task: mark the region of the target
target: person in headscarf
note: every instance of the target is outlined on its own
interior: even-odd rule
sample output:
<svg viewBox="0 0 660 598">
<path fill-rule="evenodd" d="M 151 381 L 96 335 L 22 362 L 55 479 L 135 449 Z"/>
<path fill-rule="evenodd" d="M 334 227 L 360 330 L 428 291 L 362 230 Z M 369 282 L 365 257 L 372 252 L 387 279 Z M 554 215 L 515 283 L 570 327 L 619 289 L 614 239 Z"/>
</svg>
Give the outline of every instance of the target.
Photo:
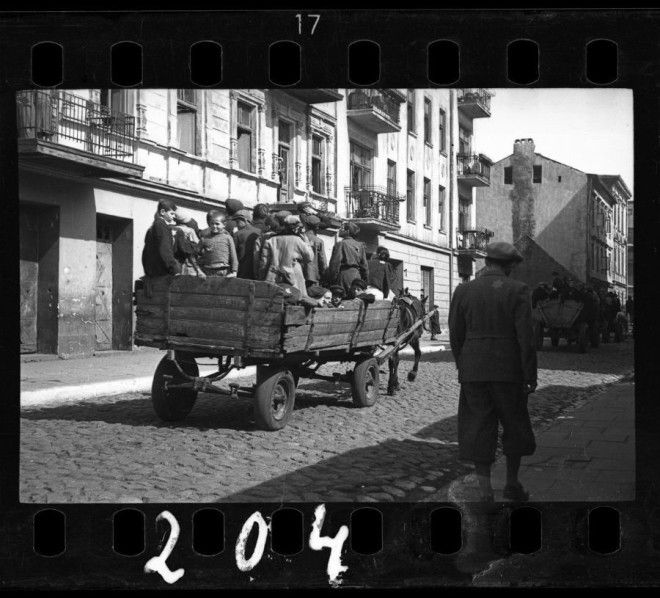
<svg viewBox="0 0 660 598">
<path fill-rule="evenodd" d="M 305 272 L 305 279 L 308 286 L 318 285 L 321 280 L 324 280 L 325 272 L 327 265 L 324 244 L 323 240 L 317 235 L 317 232 L 321 221 L 316 215 L 302 215 L 301 220 L 305 227 L 305 234 L 307 238 L 311 243 L 314 251 L 314 258 L 306 265 Z"/>
<path fill-rule="evenodd" d="M 341 284 L 344 288 L 347 295 L 349 293 L 352 281 L 356 279 L 360 279 L 366 282 L 368 279 L 368 264 L 364 244 L 356 240 L 359 233 L 359 227 L 354 223 L 350 222 L 338 233 L 342 239 L 337 242 L 333 248 L 332 254 L 329 265 L 330 279 L 333 283 Z"/>
<path fill-rule="evenodd" d="M 387 248 L 381 246 L 377 248 L 376 254 L 369 260 L 368 267 L 368 282 L 370 286 L 374 287 L 380 291 L 384 299 L 391 299 L 394 294 L 393 288 L 394 282 L 394 272 L 391 264 L 389 261 L 389 252 Z"/>
<path fill-rule="evenodd" d="M 179 209 L 175 214 L 174 219 L 176 224 L 173 228 L 174 238 L 174 255 L 181 265 L 181 274 L 190 275 L 194 275 L 202 277 L 206 276 L 197 262 L 197 257 L 200 241 L 199 237 L 200 231 L 198 224 L 189 214 Z"/>
<path fill-rule="evenodd" d="M 277 283 L 284 279 L 301 292 L 301 298 L 308 298 L 305 282 L 303 266 L 311 261 L 314 256 L 311 244 L 304 236 L 302 229 L 302 224 L 299 217 L 291 215 L 285 218 L 283 231 L 279 234 L 272 236 L 264 241 L 260 258 L 259 273 L 265 281 Z"/>
</svg>

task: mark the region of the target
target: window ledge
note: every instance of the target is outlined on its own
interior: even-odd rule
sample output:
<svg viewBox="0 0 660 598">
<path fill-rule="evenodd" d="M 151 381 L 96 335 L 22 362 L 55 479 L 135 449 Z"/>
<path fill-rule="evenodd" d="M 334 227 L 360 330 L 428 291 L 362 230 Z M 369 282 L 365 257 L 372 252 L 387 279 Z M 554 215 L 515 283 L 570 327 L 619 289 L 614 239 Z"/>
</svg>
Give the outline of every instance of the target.
<svg viewBox="0 0 660 598">
<path fill-rule="evenodd" d="M 407 222 L 410 224 L 416 224 L 416 221 L 415 220 L 407 219 Z"/>
<path fill-rule="evenodd" d="M 432 142 L 426 141 L 425 139 L 424 143 L 426 147 L 433 148 L 433 146 Z"/>
<path fill-rule="evenodd" d="M 439 152 L 440 154 L 441 155 L 446 158 L 447 157 L 447 153 L 446 149 L 444 150 L 441 149 Z"/>
<path fill-rule="evenodd" d="M 432 226 L 427 224 L 424 224 L 423 227 L 428 230 L 432 230 Z"/>
<path fill-rule="evenodd" d="M 408 135 L 412 136 L 416 138 L 417 138 L 417 133 L 414 131 L 410 131 L 409 129 L 408 134 Z"/>
</svg>

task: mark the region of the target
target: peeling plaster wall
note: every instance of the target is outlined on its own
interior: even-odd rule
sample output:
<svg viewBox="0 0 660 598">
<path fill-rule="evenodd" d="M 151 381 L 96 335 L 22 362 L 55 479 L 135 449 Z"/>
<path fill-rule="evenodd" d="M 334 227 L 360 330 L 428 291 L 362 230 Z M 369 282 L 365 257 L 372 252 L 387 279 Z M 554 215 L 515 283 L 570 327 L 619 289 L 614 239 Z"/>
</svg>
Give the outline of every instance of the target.
<svg viewBox="0 0 660 598">
<path fill-rule="evenodd" d="M 22 173 L 19 178 L 21 201 L 60 206 L 59 274 L 58 278 L 59 286 L 57 351 L 60 356 L 67 357 L 91 355 L 95 346 L 94 301 L 96 277 L 96 216 L 92 186 L 31 173 Z"/>
</svg>

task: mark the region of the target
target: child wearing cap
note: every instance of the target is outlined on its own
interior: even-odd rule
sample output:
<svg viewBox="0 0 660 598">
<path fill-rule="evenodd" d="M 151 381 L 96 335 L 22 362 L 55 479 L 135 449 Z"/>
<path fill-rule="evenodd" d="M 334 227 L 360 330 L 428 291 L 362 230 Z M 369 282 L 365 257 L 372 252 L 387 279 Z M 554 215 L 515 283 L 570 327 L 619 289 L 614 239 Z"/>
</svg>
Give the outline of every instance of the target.
<svg viewBox="0 0 660 598">
<path fill-rule="evenodd" d="M 231 235 L 225 230 L 223 214 L 217 210 L 210 210 L 207 215 L 208 228 L 201 232 L 200 247 L 200 254 L 198 262 L 204 272 L 208 276 L 220 276 L 235 277 L 238 269 L 238 261 L 234 242 Z"/>
</svg>

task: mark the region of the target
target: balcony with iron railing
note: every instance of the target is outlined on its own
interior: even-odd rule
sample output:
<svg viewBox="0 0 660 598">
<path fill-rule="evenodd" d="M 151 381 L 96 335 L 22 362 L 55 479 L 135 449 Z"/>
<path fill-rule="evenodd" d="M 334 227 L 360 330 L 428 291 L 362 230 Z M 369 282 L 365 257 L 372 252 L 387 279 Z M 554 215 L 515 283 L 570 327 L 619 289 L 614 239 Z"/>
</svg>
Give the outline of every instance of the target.
<svg viewBox="0 0 660 598">
<path fill-rule="evenodd" d="M 457 154 L 457 178 L 459 183 L 463 183 L 472 187 L 481 187 L 490 185 L 490 170 L 493 162 L 486 156 L 482 154 Z"/>
<path fill-rule="evenodd" d="M 111 111 L 109 107 L 65 91 L 49 90 L 18 91 L 16 96 L 17 108 L 18 149 L 22 163 L 62 168 L 82 174 L 94 176 L 141 176 L 145 167 L 135 164 L 136 146 L 135 117 L 127 114 Z"/>
<path fill-rule="evenodd" d="M 347 214 L 347 218 L 354 221 L 363 228 L 381 231 L 390 230 L 395 230 L 399 228 L 399 204 L 406 200 L 402 197 L 395 195 L 380 187 L 369 186 L 356 189 L 357 188 L 345 187 Z"/>
<path fill-rule="evenodd" d="M 310 88 L 306 89 L 288 88 L 284 92 L 308 104 L 312 104 L 334 102 L 340 101 L 343 97 L 341 93 L 337 89 L 329 88 Z"/>
<path fill-rule="evenodd" d="M 347 90 L 347 117 L 363 127 L 377 134 L 397 132 L 401 131 L 400 120 L 400 107 L 403 101 L 401 94 L 387 89 L 357 89 Z"/>
<path fill-rule="evenodd" d="M 494 93 L 482 88 L 465 88 L 463 89 L 458 89 L 457 96 L 457 104 L 458 110 L 462 112 L 468 117 L 472 119 L 476 118 L 491 117 L 491 98 Z"/>
<path fill-rule="evenodd" d="M 494 234 L 491 230 L 485 229 L 463 230 L 457 229 L 457 247 L 459 255 L 467 255 L 471 257 L 480 258 L 485 257 L 486 253 L 486 247 L 490 241 Z"/>
</svg>

